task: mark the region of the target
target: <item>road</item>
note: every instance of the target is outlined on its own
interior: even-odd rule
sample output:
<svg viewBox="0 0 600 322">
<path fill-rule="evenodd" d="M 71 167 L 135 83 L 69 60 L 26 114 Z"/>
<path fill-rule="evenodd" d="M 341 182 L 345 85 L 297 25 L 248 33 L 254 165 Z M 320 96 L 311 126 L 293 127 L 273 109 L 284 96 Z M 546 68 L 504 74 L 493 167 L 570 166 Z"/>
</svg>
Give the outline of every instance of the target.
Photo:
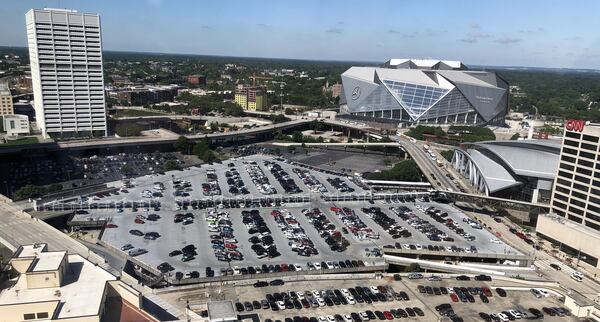
<svg viewBox="0 0 600 322">
<path fill-rule="evenodd" d="M 432 186 L 441 190 L 448 190 L 448 187 L 454 191 L 459 190 L 455 184 L 447 177 L 445 172 L 433 161 L 427 156 L 422 148 L 418 143 L 414 143 L 404 136 L 396 136 L 398 142 L 402 144 L 406 151 L 417 164 Z"/>
<path fill-rule="evenodd" d="M 560 261 L 544 251 L 535 251 L 531 246 L 509 231 L 510 226 L 520 230 L 519 227 L 504 219 L 499 223 L 495 222 L 491 217 L 487 216 L 476 215 L 470 214 L 471 217 L 475 216 L 486 224 L 494 233 L 499 232 L 501 235 L 501 239 L 509 245 L 527 254 L 531 254 L 536 258 L 535 265 L 543 276 L 549 280 L 558 282 L 563 288 L 570 288 L 592 299 L 596 299 L 600 292 L 600 284 L 589 278 L 585 278 L 583 282 L 578 282 L 572 279 L 570 276 L 574 269 L 564 264 L 560 263 Z M 558 271 L 550 267 L 551 263 L 559 264 L 562 269 Z"/>
</svg>

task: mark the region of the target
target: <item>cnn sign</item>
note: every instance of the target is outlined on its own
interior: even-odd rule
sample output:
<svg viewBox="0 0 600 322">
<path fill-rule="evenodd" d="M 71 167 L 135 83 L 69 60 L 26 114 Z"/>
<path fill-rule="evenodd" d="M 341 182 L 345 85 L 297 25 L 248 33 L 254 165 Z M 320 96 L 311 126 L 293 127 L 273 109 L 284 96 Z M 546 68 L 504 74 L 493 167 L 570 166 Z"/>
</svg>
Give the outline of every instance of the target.
<svg viewBox="0 0 600 322">
<path fill-rule="evenodd" d="M 569 119 L 571 120 L 567 120 L 565 124 L 565 128 L 570 131 L 573 131 L 582 132 L 584 128 L 586 122 L 583 120 L 579 120 Z"/>
</svg>

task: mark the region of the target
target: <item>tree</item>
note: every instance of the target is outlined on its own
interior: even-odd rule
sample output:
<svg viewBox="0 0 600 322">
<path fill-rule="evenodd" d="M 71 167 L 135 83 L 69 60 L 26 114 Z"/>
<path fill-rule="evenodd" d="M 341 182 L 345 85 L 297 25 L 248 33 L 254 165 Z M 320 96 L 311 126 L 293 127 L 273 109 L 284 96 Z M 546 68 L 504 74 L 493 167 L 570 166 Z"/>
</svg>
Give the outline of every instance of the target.
<svg viewBox="0 0 600 322">
<path fill-rule="evenodd" d="M 295 113 L 293 109 L 289 108 L 286 108 L 284 111 L 285 115 L 293 115 Z"/>
<path fill-rule="evenodd" d="M 282 123 L 290 120 L 282 114 L 278 114 L 274 116 L 273 117 L 273 123 Z"/>
<path fill-rule="evenodd" d="M 180 136 L 176 141 L 174 144 L 175 151 L 176 150 L 183 153 L 190 154 L 190 150 L 192 146 L 192 144 L 187 137 L 183 136 Z"/>
<path fill-rule="evenodd" d="M 37 198 L 42 196 L 46 193 L 46 189 L 43 187 L 31 185 L 26 185 L 15 192 L 12 196 L 14 200 L 22 200 L 32 198 Z"/>
<path fill-rule="evenodd" d="M 165 162 L 163 166 L 165 172 L 166 171 L 180 170 L 178 163 L 174 160 L 169 160 Z"/>
<path fill-rule="evenodd" d="M 379 180 L 402 181 L 417 182 L 421 181 L 422 174 L 415 161 L 411 159 L 407 159 L 402 161 L 398 163 L 391 169 L 373 173 L 368 174 L 366 177 L 371 180 Z"/>
<path fill-rule="evenodd" d="M 407 272 L 417 272 L 421 270 L 420 265 L 417 263 L 411 263 L 411 264 L 405 267 L 404 271 Z"/>
<path fill-rule="evenodd" d="M 303 142 L 303 138 L 304 138 L 303 134 L 299 131 L 296 131 L 292 133 L 292 141 L 298 143 Z"/>
<path fill-rule="evenodd" d="M 133 172 L 133 170 L 131 166 L 127 164 L 123 164 L 125 165 L 122 165 L 121 170 L 122 174 L 127 175 L 125 176 L 132 174 Z"/>
<path fill-rule="evenodd" d="M 440 153 L 446 160 L 451 161 L 452 161 L 453 155 L 454 155 L 454 151 L 452 150 L 443 150 L 445 151 L 441 151 Z"/>
<path fill-rule="evenodd" d="M 353 139 L 350 137 L 348 137 L 347 142 L 348 143 L 353 143 Z"/>
<path fill-rule="evenodd" d="M 518 133 L 516 133 L 512 136 L 511 136 L 510 140 L 518 140 L 520 138 L 520 134 Z"/>
<path fill-rule="evenodd" d="M 219 128 L 219 123 L 217 122 L 212 122 L 210 125 L 210 129 L 213 131 L 217 131 Z"/>
</svg>

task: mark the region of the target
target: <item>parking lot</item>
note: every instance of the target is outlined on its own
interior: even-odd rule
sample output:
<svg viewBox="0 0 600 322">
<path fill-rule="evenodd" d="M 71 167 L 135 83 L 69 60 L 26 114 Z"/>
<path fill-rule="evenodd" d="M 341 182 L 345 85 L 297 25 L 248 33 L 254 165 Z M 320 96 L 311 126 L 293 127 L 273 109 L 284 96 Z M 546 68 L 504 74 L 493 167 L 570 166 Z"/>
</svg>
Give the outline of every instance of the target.
<svg viewBox="0 0 600 322">
<path fill-rule="evenodd" d="M 370 201 L 326 202 L 318 197 L 321 189 L 338 194 L 347 187 L 361 193 L 361 188 L 345 177 L 307 169 L 265 156 L 255 156 L 158 175 L 149 175 L 133 179 L 119 194 L 94 198 L 96 203 L 109 202 L 153 201 L 161 206 L 144 208 L 120 207 L 116 209 L 91 209 L 75 216 L 74 220 L 97 218 L 103 218 L 109 221 L 101 240 L 117 249 L 131 243 L 124 251 L 138 253 L 136 258 L 154 267 L 162 266 L 164 272 L 182 278 L 227 275 L 253 274 L 265 271 L 276 272 L 292 270 L 330 269 L 378 265 L 382 263 L 381 253 L 384 247 L 442 250 L 446 251 L 515 252 L 510 246 L 496 242 L 494 236 L 487 231 L 465 221 L 466 215 L 449 205 L 431 202 L 427 199 L 397 198 L 384 201 Z M 208 209 L 201 209 L 195 206 L 179 207 L 175 200 L 196 199 L 243 198 L 285 196 L 306 195 L 307 203 L 277 203 L 239 202 L 232 208 L 220 206 Z M 239 191 L 240 185 L 235 181 L 242 181 L 249 194 L 229 192 L 232 178 L 233 184 Z M 331 185 L 332 178 L 345 185 Z M 114 187 L 121 187 L 123 182 L 114 182 Z M 275 190 L 276 194 L 270 194 L 269 189 Z"/>
<path fill-rule="evenodd" d="M 263 321 L 304 321 L 359 322 L 373 320 L 396 320 L 411 319 L 419 321 L 436 321 L 443 316 L 451 317 L 452 321 L 484 321 L 479 313 L 494 314 L 506 311 L 526 313 L 528 319 L 532 319 L 537 309 L 542 313 L 545 321 L 576 321 L 574 317 L 553 315 L 544 312 L 544 308 L 565 308 L 556 296 L 551 294 L 537 299 L 527 287 L 515 287 L 516 282 L 496 281 L 478 282 L 471 275 L 470 280 L 458 280 L 453 276 L 446 276 L 442 278 L 432 278 L 428 275 L 421 279 L 409 279 L 404 276 L 400 281 L 390 277 L 379 279 L 354 279 L 332 280 L 286 282 L 282 285 L 239 286 L 235 288 L 236 294 L 234 300 L 239 314 L 257 312 Z M 453 301 L 450 295 L 462 290 L 472 293 L 473 301 Z M 422 293 L 418 291 L 421 285 L 445 290 L 447 294 Z M 505 293 L 500 296 L 498 288 L 504 289 Z M 189 295 L 190 301 L 193 302 L 193 295 Z M 484 292 L 490 294 L 481 296 Z"/>
</svg>

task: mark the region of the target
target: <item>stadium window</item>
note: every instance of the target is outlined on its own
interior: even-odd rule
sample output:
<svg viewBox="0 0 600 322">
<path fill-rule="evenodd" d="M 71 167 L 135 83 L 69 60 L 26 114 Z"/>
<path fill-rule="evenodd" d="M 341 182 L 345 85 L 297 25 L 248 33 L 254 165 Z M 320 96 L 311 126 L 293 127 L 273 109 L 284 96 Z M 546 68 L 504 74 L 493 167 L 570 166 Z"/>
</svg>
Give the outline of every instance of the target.
<svg viewBox="0 0 600 322">
<path fill-rule="evenodd" d="M 49 317 L 48 312 L 39 312 L 41 313 L 37 313 L 37 317 L 38 319 L 47 318 Z"/>
<path fill-rule="evenodd" d="M 36 317 L 35 313 L 26 313 L 28 314 L 23 314 L 23 319 L 26 320 L 32 320 L 36 319 Z"/>
</svg>

